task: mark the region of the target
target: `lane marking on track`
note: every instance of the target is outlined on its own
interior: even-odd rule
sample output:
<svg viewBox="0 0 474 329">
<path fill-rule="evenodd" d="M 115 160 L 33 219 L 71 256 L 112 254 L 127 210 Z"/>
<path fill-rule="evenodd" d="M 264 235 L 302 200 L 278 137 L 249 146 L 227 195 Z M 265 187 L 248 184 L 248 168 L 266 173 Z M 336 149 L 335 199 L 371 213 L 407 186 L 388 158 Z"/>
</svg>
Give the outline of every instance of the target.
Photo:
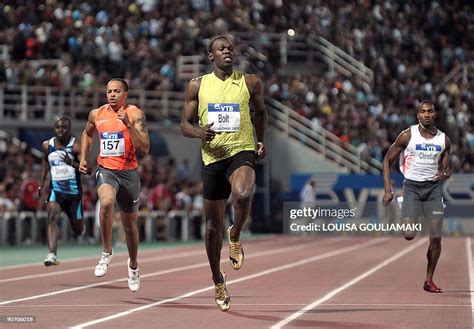
<svg viewBox="0 0 474 329">
<path fill-rule="evenodd" d="M 380 310 L 384 310 L 384 307 L 418 307 L 422 308 L 427 307 L 431 308 L 432 307 L 451 307 L 455 308 L 460 307 L 471 307 L 471 304 L 422 304 L 410 303 L 390 304 L 384 303 L 380 304 L 376 303 L 375 304 L 361 303 L 347 303 L 339 304 L 333 303 L 335 304 L 324 304 L 319 306 L 319 308 L 332 307 L 362 307 L 366 306 L 371 308 L 376 307 L 380 307 Z M 2 306 L 1 309 L 24 309 L 33 308 L 37 309 L 42 308 L 61 307 L 65 308 L 76 307 L 92 308 L 97 307 L 117 307 L 121 308 L 124 306 L 121 302 L 116 304 L 50 304 L 32 305 L 26 306 L 20 305 Z M 270 307 L 281 306 L 306 306 L 306 303 L 236 303 L 232 302 L 232 306 L 247 306 L 251 307 L 258 306 L 266 306 Z M 214 306 L 216 303 L 186 303 L 187 306 Z"/>
<path fill-rule="evenodd" d="M 74 273 L 84 271 L 92 271 L 95 263 L 88 266 L 80 267 L 72 269 L 66 270 L 59 270 L 52 272 L 48 272 L 39 274 L 35 274 L 23 276 L 4 279 L 0 279 L 0 283 L 12 282 L 22 280 L 35 279 L 45 277 L 61 275 Z M 168 255 L 163 255 L 151 257 L 143 258 L 139 258 L 139 262 L 140 264 L 149 262 L 153 262 L 157 261 L 190 257 L 194 256 L 201 255 L 205 256 L 205 251 L 202 247 L 200 250 L 186 251 L 179 253 Z M 119 267 L 123 265 L 117 262 L 113 262 L 108 268 Z M 82 260 L 92 259 L 96 261 L 99 257 L 97 256 L 92 257 L 86 257 Z M 116 254 L 115 257 L 124 256 L 127 254 L 125 253 Z M 260 243 L 259 246 L 264 246 L 269 243 Z M 40 267 L 44 268 L 43 263 Z M 328 239 L 324 239 L 323 241 L 330 240 Z M 251 246 L 255 246 L 255 244 L 251 244 Z"/>
<path fill-rule="evenodd" d="M 164 247 L 160 247 L 155 249 L 145 249 L 143 250 L 139 249 L 139 254 L 156 253 L 164 252 L 172 250 L 174 251 L 179 250 L 190 249 L 196 246 L 196 245 L 201 246 L 201 243 L 197 243 L 193 244 L 187 244 L 183 246 Z M 23 264 L 2 266 L 0 268 L 0 272 L 9 270 L 26 268 L 29 267 L 35 267 L 44 268 L 44 265 L 42 261 L 36 262 Z M 97 255 L 77 257 L 72 258 L 61 261 L 61 264 L 66 264 L 88 260 L 94 260 L 100 257 L 100 250 Z M 243 240 L 249 245 L 255 246 L 263 244 L 267 244 L 267 242 L 274 242 L 270 237 L 263 237 L 255 239 L 247 240 Z M 122 251 L 115 254 L 117 256 L 124 256 L 128 255 L 127 251 Z"/>
<path fill-rule="evenodd" d="M 91 265 L 87 266 L 80 267 L 68 270 L 59 270 L 59 271 L 36 274 L 18 277 L 5 279 L 0 279 L 0 283 L 10 282 L 22 280 L 33 279 L 44 277 L 54 276 L 74 273 L 84 271 L 93 271 L 94 266 L 91 262 Z M 205 255 L 205 252 L 201 250 L 197 251 L 192 251 L 179 253 L 172 255 L 168 255 L 145 258 L 138 259 L 140 264 L 157 261 L 190 257 L 200 255 Z M 110 268 L 122 266 L 124 265 L 118 262 L 114 262 L 108 266 Z M 94 259 L 98 259 L 98 257 L 94 257 Z"/>
<path fill-rule="evenodd" d="M 391 257 L 375 266 L 353 279 L 338 288 L 333 290 L 321 298 L 310 304 L 298 311 L 292 314 L 286 318 L 272 326 L 271 329 L 277 329 L 281 328 L 287 324 L 294 320 L 328 300 L 362 280 L 391 263 L 419 247 L 427 241 L 427 238 L 423 238 L 410 246 L 397 253 Z"/>
<path fill-rule="evenodd" d="M 472 255 L 472 244 L 471 237 L 468 237 L 466 240 L 467 261 L 468 265 L 469 275 L 470 284 L 471 306 L 471 323 L 474 327 L 474 271 Z"/>
<path fill-rule="evenodd" d="M 81 286 L 38 295 L 0 302 L 0 306 L 14 303 L 42 298 L 81 290 L 123 281 L 127 281 L 127 277 L 118 279 Z M 248 258 L 252 258 L 300 250 L 337 242 L 341 241 L 343 239 L 329 239 L 326 240 L 310 243 L 301 244 L 296 246 L 286 247 L 254 253 L 246 257 Z M 208 266 L 208 261 L 184 266 L 182 266 L 156 272 L 140 275 L 141 278 L 145 278 L 194 269 L 201 267 Z M 220 262 L 223 263 L 225 259 Z"/>
<path fill-rule="evenodd" d="M 227 285 L 245 281 L 277 272 L 306 264 L 342 254 L 364 248 L 372 245 L 379 244 L 389 239 L 387 237 L 382 239 L 375 239 L 359 244 L 353 246 L 345 247 L 328 252 L 302 260 L 276 267 L 237 279 L 227 282 Z M 79 324 L 71 328 L 76 329 L 83 328 L 94 325 L 125 316 L 160 305 L 177 301 L 183 299 L 205 292 L 215 289 L 213 285 L 208 287 L 186 293 L 176 297 L 145 305 L 125 311 L 84 323 Z"/>
<path fill-rule="evenodd" d="M 0 272 L 10 270 L 21 269 L 31 267 L 36 268 L 44 268 L 44 265 L 42 261 L 37 262 L 29 263 L 14 265 L 9 265 L 0 267 Z M 100 246 L 97 247 L 98 252 L 96 255 L 76 257 L 67 259 L 61 261 L 61 264 L 69 264 L 82 261 L 90 260 L 94 260 L 100 257 Z M 139 250 L 139 254 L 158 253 L 164 251 L 175 250 L 177 249 L 182 250 L 187 248 L 191 249 L 193 246 L 188 245 L 184 246 L 180 246 L 153 249 Z M 127 251 L 123 251 L 119 252 L 115 252 L 113 256 L 124 256 L 128 255 Z"/>
</svg>

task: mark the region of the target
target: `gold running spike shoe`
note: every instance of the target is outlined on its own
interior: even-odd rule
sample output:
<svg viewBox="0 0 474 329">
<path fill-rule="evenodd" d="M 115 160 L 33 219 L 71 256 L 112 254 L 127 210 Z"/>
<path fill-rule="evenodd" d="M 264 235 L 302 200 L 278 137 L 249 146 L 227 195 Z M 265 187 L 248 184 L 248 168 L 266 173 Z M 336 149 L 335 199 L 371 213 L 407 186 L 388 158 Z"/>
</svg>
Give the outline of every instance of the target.
<svg viewBox="0 0 474 329">
<path fill-rule="evenodd" d="M 223 271 L 221 273 L 223 277 L 224 281 L 223 283 L 219 283 L 215 285 L 215 301 L 217 305 L 221 311 L 228 311 L 230 308 L 231 304 L 230 297 L 226 289 L 226 275 Z"/>
<path fill-rule="evenodd" d="M 239 270 L 242 266 L 244 262 L 244 252 L 241 244 L 239 241 L 235 242 L 231 241 L 230 233 L 233 226 L 232 224 L 227 230 L 228 239 L 229 245 L 229 258 L 232 266 L 234 270 Z"/>
</svg>

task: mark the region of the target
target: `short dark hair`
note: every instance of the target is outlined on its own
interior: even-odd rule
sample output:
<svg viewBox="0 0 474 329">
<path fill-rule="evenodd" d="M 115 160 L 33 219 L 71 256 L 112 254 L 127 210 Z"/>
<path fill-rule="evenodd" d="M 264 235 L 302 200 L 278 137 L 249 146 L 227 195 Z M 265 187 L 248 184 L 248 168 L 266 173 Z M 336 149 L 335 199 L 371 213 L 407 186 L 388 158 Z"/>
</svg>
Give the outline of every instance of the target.
<svg viewBox="0 0 474 329">
<path fill-rule="evenodd" d="M 208 46 L 208 53 L 212 53 L 212 51 L 213 45 L 216 40 L 222 39 L 226 39 L 228 41 L 232 43 L 232 42 L 228 36 L 223 35 L 219 35 L 215 37 L 210 41 L 210 42 Z"/>
<path fill-rule="evenodd" d="M 428 100 L 422 100 L 419 104 L 417 110 L 417 111 L 421 111 L 420 110 L 423 105 L 430 105 L 433 109 L 434 111 L 435 109 L 435 107 L 432 101 Z"/>
<path fill-rule="evenodd" d="M 119 78 L 111 78 L 113 79 L 109 80 L 109 84 L 112 81 L 118 81 L 122 83 L 124 90 L 124 91 L 128 92 L 129 88 L 128 84 L 125 79 Z"/>
</svg>

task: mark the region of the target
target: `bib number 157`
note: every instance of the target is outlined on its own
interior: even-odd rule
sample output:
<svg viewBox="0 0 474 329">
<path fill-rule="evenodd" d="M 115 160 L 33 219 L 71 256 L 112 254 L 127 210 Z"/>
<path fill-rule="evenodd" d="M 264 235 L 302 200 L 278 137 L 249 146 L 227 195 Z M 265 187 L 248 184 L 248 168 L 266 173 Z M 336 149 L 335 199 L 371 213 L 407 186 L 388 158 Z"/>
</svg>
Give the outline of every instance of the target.
<svg viewBox="0 0 474 329">
<path fill-rule="evenodd" d="M 107 150 L 111 151 L 112 150 L 118 150 L 119 140 L 102 140 L 102 148 L 103 150 Z"/>
<path fill-rule="evenodd" d="M 100 156 L 122 156 L 125 152 L 125 144 L 123 135 L 122 131 L 117 133 L 102 133 L 100 143 Z"/>
</svg>

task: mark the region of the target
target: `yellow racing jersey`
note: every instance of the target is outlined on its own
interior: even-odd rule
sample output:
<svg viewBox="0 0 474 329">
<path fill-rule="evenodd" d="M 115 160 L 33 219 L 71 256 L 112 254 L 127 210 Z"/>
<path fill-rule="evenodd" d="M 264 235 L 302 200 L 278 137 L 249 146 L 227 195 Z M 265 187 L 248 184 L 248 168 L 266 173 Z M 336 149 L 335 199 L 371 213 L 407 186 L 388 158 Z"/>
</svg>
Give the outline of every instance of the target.
<svg viewBox="0 0 474 329">
<path fill-rule="evenodd" d="M 233 70 L 233 74 L 224 81 L 218 78 L 213 72 L 202 76 L 198 97 L 198 107 L 199 125 L 202 127 L 209 123 L 213 123 L 212 129 L 216 132 L 216 136 L 212 141 L 206 142 L 202 142 L 202 158 L 205 165 L 226 159 L 242 151 L 255 151 L 255 143 L 253 133 L 253 125 L 251 119 L 249 102 L 250 100 L 250 94 L 245 81 L 244 73 Z"/>
</svg>

